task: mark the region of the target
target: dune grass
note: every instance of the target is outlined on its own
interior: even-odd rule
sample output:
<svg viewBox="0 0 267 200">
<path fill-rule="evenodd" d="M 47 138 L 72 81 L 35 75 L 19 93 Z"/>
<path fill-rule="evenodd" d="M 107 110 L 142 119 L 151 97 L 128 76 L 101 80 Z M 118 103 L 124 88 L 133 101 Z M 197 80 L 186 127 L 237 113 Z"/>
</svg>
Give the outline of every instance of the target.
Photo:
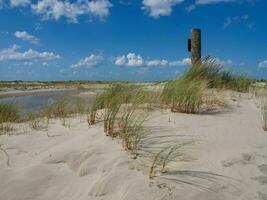
<svg viewBox="0 0 267 200">
<path fill-rule="evenodd" d="M 114 138 L 116 137 L 121 139 L 123 148 L 124 149 L 132 153 L 136 153 L 137 148 L 138 150 L 138 145 L 145 132 L 143 127 L 143 123 L 145 119 L 143 112 L 145 108 L 141 107 L 147 102 L 152 100 L 151 99 L 145 98 L 146 94 L 140 86 L 124 84 L 115 84 L 101 94 L 97 95 L 87 115 L 87 120 L 89 125 L 93 125 L 96 121 L 96 116 L 97 112 L 102 113 L 103 124 L 106 135 Z"/>
<path fill-rule="evenodd" d="M 137 106 L 134 101 L 132 104 L 124 106 L 121 112 L 123 112 L 122 113 L 118 120 L 118 124 L 120 136 L 122 140 L 122 145 L 123 149 L 124 149 L 131 152 L 132 153 L 137 154 L 137 151 L 139 148 L 140 141 L 145 137 L 147 131 L 143 126 L 144 121 L 145 123 L 146 117 L 144 114 L 140 113 L 141 111 L 137 110 Z"/>
<path fill-rule="evenodd" d="M 161 96 L 161 100 L 162 104 L 171 107 L 172 112 L 193 113 L 197 113 L 203 103 L 203 95 L 205 94 L 205 90 L 209 88 L 229 89 L 234 90 L 240 92 L 248 92 L 250 87 L 254 80 L 244 75 L 235 75 L 228 71 L 224 70 L 223 66 L 216 60 L 208 57 L 188 69 L 183 76 L 178 79 L 167 82 L 164 88 Z"/>
<path fill-rule="evenodd" d="M 39 113 L 33 112 L 29 113 L 27 115 L 27 120 L 29 124 L 29 126 L 31 129 L 35 129 L 36 130 L 40 128 L 41 126 L 41 120 L 40 116 L 41 117 Z"/>
<path fill-rule="evenodd" d="M 157 172 L 157 169 L 159 169 L 161 173 L 165 173 L 166 171 L 166 166 L 175 159 L 179 157 L 180 156 L 182 156 L 181 149 L 187 145 L 191 144 L 193 142 L 187 142 L 183 143 L 178 143 L 174 144 L 164 147 L 154 156 L 153 161 L 150 167 L 149 173 L 149 177 L 151 178 L 155 176 Z"/>
<path fill-rule="evenodd" d="M 6 132 L 12 130 L 11 122 L 17 122 L 15 121 L 19 120 L 19 107 L 17 105 L 13 104 L 0 104 L 0 131 L 2 132 Z"/>
<path fill-rule="evenodd" d="M 267 100 L 265 99 L 262 104 L 262 110 L 261 108 L 262 114 L 263 128 L 266 132 L 267 130 Z"/>
<path fill-rule="evenodd" d="M 203 95 L 204 92 L 206 88 L 206 85 L 204 81 L 198 80 L 193 81 L 189 81 L 185 79 L 178 79 L 180 80 L 173 81 L 171 85 L 168 86 L 171 88 L 164 89 L 163 94 L 163 101 L 166 103 L 171 105 L 171 110 L 172 112 L 193 113 L 197 113 L 199 110 L 202 103 Z"/>
<path fill-rule="evenodd" d="M 89 126 L 94 124 L 96 123 L 96 119 L 97 111 L 103 109 L 104 107 L 104 95 L 102 94 L 98 94 L 94 100 L 91 106 L 89 108 L 88 106 L 87 113 L 87 121 Z"/>
<path fill-rule="evenodd" d="M 218 62 L 217 60 L 210 57 L 206 57 L 208 58 L 205 58 L 200 62 L 193 66 L 189 68 L 183 76 L 183 78 L 188 80 L 190 81 L 199 80 L 203 80 L 207 82 L 209 87 L 212 88 L 216 88 L 229 89 L 240 92 L 248 92 L 251 85 L 251 84 L 255 82 L 255 80 L 244 74 L 235 74 L 230 71 L 224 69 L 223 65 Z"/>
</svg>

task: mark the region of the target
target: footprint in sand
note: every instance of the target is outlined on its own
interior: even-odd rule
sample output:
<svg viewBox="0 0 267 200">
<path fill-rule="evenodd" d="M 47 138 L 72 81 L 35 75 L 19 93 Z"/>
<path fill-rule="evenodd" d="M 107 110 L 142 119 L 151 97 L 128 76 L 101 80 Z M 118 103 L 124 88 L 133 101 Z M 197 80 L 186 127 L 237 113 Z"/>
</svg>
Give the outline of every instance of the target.
<svg viewBox="0 0 267 200">
<path fill-rule="evenodd" d="M 267 185 L 267 176 L 260 176 L 256 177 L 253 177 L 252 179 L 259 182 L 259 183 L 263 185 Z M 260 171 L 265 175 L 267 175 L 267 164 L 263 164 L 258 166 L 259 171 Z"/>
<path fill-rule="evenodd" d="M 225 167 L 229 167 L 236 164 L 243 165 L 248 164 L 252 164 L 255 159 L 254 155 L 250 154 L 242 154 L 240 158 L 236 158 L 228 160 L 226 160 L 222 161 L 222 166 Z"/>
<path fill-rule="evenodd" d="M 267 176 L 260 176 L 256 177 L 250 178 L 258 182 L 263 185 L 267 185 Z"/>
<path fill-rule="evenodd" d="M 259 191 L 258 194 L 259 199 L 262 200 L 267 200 L 267 195 Z"/>
<path fill-rule="evenodd" d="M 261 164 L 263 165 L 259 165 L 258 168 L 263 174 L 267 175 L 267 164 Z"/>
</svg>

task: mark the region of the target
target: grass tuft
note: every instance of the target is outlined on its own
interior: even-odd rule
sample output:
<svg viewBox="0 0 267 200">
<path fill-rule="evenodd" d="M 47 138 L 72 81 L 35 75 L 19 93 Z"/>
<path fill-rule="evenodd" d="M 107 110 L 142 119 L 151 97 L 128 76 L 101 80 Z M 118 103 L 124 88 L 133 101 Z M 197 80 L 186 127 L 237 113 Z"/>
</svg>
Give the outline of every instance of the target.
<svg viewBox="0 0 267 200">
<path fill-rule="evenodd" d="M 181 150 L 184 146 L 193 143 L 191 142 L 186 142 L 184 143 L 177 143 L 173 145 L 171 145 L 161 149 L 154 157 L 152 164 L 150 167 L 149 173 L 149 177 L 151 178 L 155 176 L 156 174 L 157 169 L 160 168 L 160 172 L 163 173 L 167 172 L 166 171 L 166 167 L 170 162 L 179 157 L 182 156 Z"/>
<path fill-rule="evenodd" d="M 29 124 L 29 126 L 31 129 L 35 129 L 36 130 L 40 128 L 41 126 L 41 120 L 40 116 L 41 118 L 40 114 L 33 112 L 29 113 L 27 115 L 27 120 Z"/>
<path fill-rule="evenodd" d="M 16 122 L 19 118 L 19 109 L 17 105 L 11 104 L 0 104 L 0 131 L 6 132 L 12 130 L 11 122 Z"/>
<path fill-rule="evenodd" d="M 267 100 L 264 100 L 262 104 L 262 110 L 261 108 L 262 112 L 263 126 L 263 128 L 266 132 L 267 130 Z"/>
</svg>

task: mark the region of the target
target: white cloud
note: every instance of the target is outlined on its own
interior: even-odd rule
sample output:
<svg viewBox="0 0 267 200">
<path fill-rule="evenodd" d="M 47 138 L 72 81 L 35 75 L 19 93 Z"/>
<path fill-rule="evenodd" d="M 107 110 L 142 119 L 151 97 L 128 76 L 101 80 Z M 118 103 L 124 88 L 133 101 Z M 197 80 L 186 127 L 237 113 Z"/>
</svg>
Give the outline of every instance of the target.
<svg viewBox="0 0 267 200">
<path fill-rule="evenodd" d="M 170 61 L 163 59 L 157 59 L 149 60 L 145 60 L 141 55 L 133 53 L 129 53 L 128 55 L 123 55 L 116 58 L 114 63 L 118 66 L 135 67 L 163 67 L 167 66 L 171 67 L 184 66 L 189 65 L 191 64 L 191 60 L 188 58 L 183 59 L 180 61 Z"/>
<path fill-rule="evenodd" d="M 259 68 L 267 68 L 267 60 L 260 62 L 258 65 Z"/>
<path fill-rule="evenodd" d="M 179 61 L 174 61 L 169 63 L 170 66 L 175 66 L 173 67 L 177 66 L 175 67 L 184 66 L 191 65 L 191 59 L 189 58 L 185 58 Z"/>
<path fill-rule="evenodd" d="M 163 59 L 164 60 L 155 59 L 157 60 L 151 60 L 146 62 L 146 65 L 149 66 L 167 66 L 169 62 L 168 61 Z"/>
<path fill-rule="evenodd" d="M 112 5 L 109 0 L 79 0 L 75 2 L 64 1 L 60 0 L 40 0 L 35 4 L 31 5 L 32 8 L 35 13 L 40 15 L 42 16 L 44 20 L 52 19 L 57 20 L 63 17 L 67 18 L 70 22 L 78 22 L 77 18 L 82 15 L 89 15 L 101 18 L 102 19 L 108 16 L 109 14 L 109 10 L 112 6 Z"/>
<path fill-rule="evenodd" d="M 4 6 L 4 1 L 2 0 L 0 0 L 0 8 L 1 10 Z"/>
<path fill-rule="evenodd" d="M 187 7 L 186 8 L 187 11 L 190 12 L 194 10 L 199 5 L 206 5 L 210 4 L 225 3 L 236 2 L 240 0 L 196 0 L 194 4 L 190 5 Z"/>
<path fill-rule="evenodd" d="M 31 35 L 25 31 L 16 31 L 14 34 L 14 36 L 18 38 L 29 42 L 35 44 L 39 44 L 40 40 L 40 39 L 32 35 Z"/>
<path fill-rule="evenodd" d="M 93 54 L 89 56 L 82 59 L 78 61 L 78 63 L 71 65 L 71 68 L 88 67 L 92 67 L 95 66 L 99 64 L 103 61 L 103 57 L 100 55 L 95 55 Z"/>
<path fill-rule="evenodd" d="M 220 65 L 225 66 L 232 66 L 234 64 L 232 60 L 230 59 L 225 60 L 221 60 L 218 58 L 215 59 Z"/>
<path fill-rule="evenodd" d="M 235 2 L 239 0 L 196 0 L 196 3 L 194 4 L 200 5 L 209 4 L 224 3 Z"/>
<path fill-rule="evenodd" d="M 22 61 L 27 64 L 28 64 L 31 62 L 45 62 L 54 61 L 52 60 L 60 59 L 60 56 L 55 54 L 52 52 L 40 52 L 30 49 L 24 52 L 21 52 L 17 50 L 21 47 L 14 45 L 10 47 L 5 49 L 0 50 L 0 61 Z"/>
<path fill-rule="evenodd" d="M 142 66 L 144 65 L 144 61 L 142 57 L 139 55 L 134 54 L 136 53 L 129 53 L 126 57 L 125 55 L 117 57 L 115 63 L 116 65 L 121 66 L 135 67 Z"/>
<path fill-rule="evenodd" d="M 172 12 L 172 7 L 176 5 L 177 4 L 181 3 L 185 0 L 143 0 L 143 5 L 142 9 L 148 11 L 150 16 L 157 18 L 161 16 L 167 16 L 171 14 Z"/>
<path fill-rule="evenodd" d="M 246 23 L 249 18 L 249 16 L 247 15 L 244 15 L 240 16 L 228 17 L 225 19 L 224 26 L 222 27 L 227 28 L 233 24 L 236 23 L 244 22 Z M 246 25 L 249 27 L 249 25 L 252 25 L 250 24 Z"/>
<path fill-rule="evenodd" d="M 31 0 L 10 0 L 10 3 L 11 7 L 24 6 L 26 6 L 30 4 L 31 2 Z"/>
</svg>

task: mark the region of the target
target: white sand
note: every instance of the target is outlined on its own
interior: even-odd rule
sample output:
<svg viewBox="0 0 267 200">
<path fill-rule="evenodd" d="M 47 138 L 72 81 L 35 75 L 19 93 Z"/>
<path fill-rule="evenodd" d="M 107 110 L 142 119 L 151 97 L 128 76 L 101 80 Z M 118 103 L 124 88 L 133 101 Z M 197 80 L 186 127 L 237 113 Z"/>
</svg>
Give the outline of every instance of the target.
<svg viewBox="0 0 267 200">
<path fill-rule="evenodd" d="M 84 118 L 81 123 L 79 118 L 70 119 L 70 128 L 62 126 L 59 121 L 50 125 L 49 134 L 57 137 L 47 137 L 45 130 L 35 131 L 23 131 L 23 127 L 14 135 L 0 135 L 0 199 L 5 200 L 110 200 L 165 200 L 170 199 L 193 200 L 267 200 L 267 132 L 262 131 L 259 105 L 259 101 L 246 95 L 241 98 L 237 96 L 227 98 L 229 107 L 218 113 L 195 115 L 180 114 L 167 111 L 154 111 L 146 124 L 155 138 L 168 135 L 168 140 L 172 141 L 194 140 L 194 143 L 184 149 L 184 154 L 176 161 L 167 166 L 167 172 L 153 179 L 148 178 L 146 165 L 149 165 L 149 159 L 144 158 L 146 149 L 155 146 L 160 146 L 164 138 L 155 142 L 145 140 L 139 157 L 134 160 L 126 152 L 122 151 L 118 140 L 113 140 L 105 136 L 101 123 L 88 129 Z M 7 167 L 7 157 L 3 149 L 8 153 L 10 159 Z"/>
</svg>

